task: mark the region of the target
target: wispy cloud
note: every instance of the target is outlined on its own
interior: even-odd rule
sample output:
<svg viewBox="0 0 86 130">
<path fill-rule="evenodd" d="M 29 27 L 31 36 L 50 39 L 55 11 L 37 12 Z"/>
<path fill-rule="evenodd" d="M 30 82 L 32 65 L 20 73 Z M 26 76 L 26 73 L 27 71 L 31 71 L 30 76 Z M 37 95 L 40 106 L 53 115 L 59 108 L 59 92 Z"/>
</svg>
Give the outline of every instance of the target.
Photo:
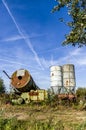
<svg viewBox="0 0 86 130">
<path fill-rule="evenodd" d="M 82 49 L 80 48 L 78 48 L 68 54 L 71 56 L 75 56 L 79 55 Z"/>
<path fill-rule="evenodd" d="M 49 34 L 45 33 L 41 34 L 37 33 L 32 33 L 29 38 L 33 39 L 31 38 L 37 38 L 47 36 Z"/>
<path fill-rule="evenodd" d="M 37 53 L 40 54 L 52 52 L 54 52 L 60 49 L 60 47 L 56 47 L 58 48 L 48 49 Z"/>
<path fill-rule="evenodd" d="M 1 59 L 0 57 L 0 61 L 4 61 L 15 64 L 26 65 L 21 63 L 20 62 L 12 61 L 13 60 L 10 61 L 6 59 Z"/>
<path fill-rule="evenodd" d="M 83 57 L 78 58 L 77 63 L 78 65 L 83 66 L 83 65 L 86 66 L 86 55 L 85 57 L 81 58 Z"/>
<path fill-rule="evenodd" d="M 16 36 L 10 37 L 0 40 L 2 42 L 7 42 L 20 40 L 28 37 L 23 37 L 18 35 Z"/>
<path fill-rule="evenodd" d="M 41 69 L 45 69 L 44 68 L 41 63 L 40 60 L 40 59 L 37 54 L 37 53 L 34 49 L 31 43 L 29 37 L 28 39 L 24 38 L 27 36 L 24 34 L 23 35 L 22 28 L 21 30 L 17 23 L 15 19 L 8 6 L 6 2 L 4 1 L 6 0 L 2 0 L 3 3 L 8 12 L 14 23 L 18 31 L 18 32 L 22 38 L 23 38 L 25 42 L 31 50 L 34 55 L 36 60 L 39 65 L 40 65 Z"/>
<path fill-rule="evenodd" d="M 0 40 L 2 42 L 8 42 L 15 41 L 23 39 L 29 39 L 27 38 L 32 39 L 45 36 L 47 34 L 38 34 L 32 33 L 30 36 L 26 35 L 28 36 L 23 36 L 19 35 L 11 36 Z M 25 35 L 24 32 L 23 34 Z"/>
<path fill-rule="evenodd" d="M 54 65 L 61 65 L 70 63 L 71 65 L 71 63 L 78 67 L 81 66 L 86 65 L 86 54 L 85 50 L 81 48 L 73 49 L 70 51 L 68 51 L 67 47 L 64 52 L 68 52 L 63 55 L 65 56 L 60 56 L 57 60 L 54 56 L 52 52 L 52 54 L 51 59 L 47 61 L 46 59 L 46 62 L 47 66 L 45 67 L 49 66 Z M 44 59 L 43 58 L 43 62 L 42 65 L 44 63 Z M 60 55 L 58 53 L 57 51 L 57 55 Z"/>
</svg>

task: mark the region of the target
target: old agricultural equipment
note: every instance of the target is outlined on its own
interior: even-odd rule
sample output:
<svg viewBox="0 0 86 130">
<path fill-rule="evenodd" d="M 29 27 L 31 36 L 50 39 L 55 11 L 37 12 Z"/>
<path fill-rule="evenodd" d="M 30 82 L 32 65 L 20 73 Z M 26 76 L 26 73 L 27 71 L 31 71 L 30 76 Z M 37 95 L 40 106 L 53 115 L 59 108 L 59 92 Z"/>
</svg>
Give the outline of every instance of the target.
<svg viewBox="0 0 86 130">
<path fill-rule="evenodd" d="M 25 103 L 29 103 L 31 101 L 45 101 L 43 100 L 47 99 L 48 95 L 47 97 L 47 91 L 39 88 L 34 81 L 32 77 L 29 72 L 30 71 L 28 71 L 24 69 L 20 69 L 18 70 L 13 73 L 11 77 L 4 71 L 3 71 L 7 77 L 11 80 L 11 87 L 13 88 L 14 92 L 14 94 L 18 94 L 19 96 L 19 98 L 15 99 L 15 98 L 10 101 L 14 104 L 22 104 L 23 102 Z"/>
<path fill-rule="evenodd" d="M 20 69 L 16 71 L 12 74 L 11 78 L 5 71 L 3 71 L 6 75 L 11 81 L 11 86 L 15 91 L 16 92 L 21 92 L 19 93 L 26 92 L 30 92 L 30 90 L 35 90 L 40 89 L 36 84 L 33 79 L 29 72 L 30 71 L 28 71 L 24 69 Z"/>
</svg>

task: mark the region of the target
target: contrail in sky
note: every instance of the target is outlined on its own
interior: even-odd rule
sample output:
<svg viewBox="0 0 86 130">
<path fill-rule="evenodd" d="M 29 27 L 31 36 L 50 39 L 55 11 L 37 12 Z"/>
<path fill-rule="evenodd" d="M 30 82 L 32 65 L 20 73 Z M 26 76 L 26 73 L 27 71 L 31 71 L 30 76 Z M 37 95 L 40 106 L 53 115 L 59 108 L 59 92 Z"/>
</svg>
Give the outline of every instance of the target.
<svg viewBox="0 0 86 130">
<path fill-rule="evenodd" d="M 13 61 L 12 61 L 5 59 L 0 58 L 0 61 L 5 61 L 12 64 L 13 63 L 14 64 L 18 63 L 16 64 L 20 65 L 29 66 L 24 64 L 23 64 L 19 62 Z"/>
<path fill-rule="evenodd" d="M 4 1 L 6 0 L 2 0 L 3 3 L 8 12 L 14 23 L 17 29 L 19 34 L 21 35 L 25 42 L 29 47 L 33 53 L 37 62 L 40 66 L 43 70 L 44 69 L 37 54 L 32 45 L 29 39 L 25 38 L 25 33 L 24 35 L 17 23 L 9 8 L 6 2 Z"/>
</svg>

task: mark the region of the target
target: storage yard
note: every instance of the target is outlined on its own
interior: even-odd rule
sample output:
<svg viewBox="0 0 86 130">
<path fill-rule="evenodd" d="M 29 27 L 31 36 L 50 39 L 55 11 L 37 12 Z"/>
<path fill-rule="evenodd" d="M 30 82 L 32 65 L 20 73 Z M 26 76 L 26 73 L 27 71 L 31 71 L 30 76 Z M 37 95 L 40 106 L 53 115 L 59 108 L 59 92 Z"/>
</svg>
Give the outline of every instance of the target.
<svg viewBox="0 0 86 130">
<path fill-rule="evenodd" d="M 4 71 L 3 71 L 8 77 L 11 81 L 11 86 L 15 94 L 21 94 L 19 99 L 17 100 L 18 99 L 14 99 L 11 101 L 16 103 L 18 101 L 20 105 L 23 101 L 24 100 L 25 102 L 34 101 L 42 101 L 47 99 L 49 93 L 47 93 L 47 90 L 41 90 L 39 86 L 37 86 L 31 75 L 29 71 L 24 69 L 22 69 L 15 71 L 12 75 L 10 78 L 7 73 Z M 51 90 L 50 94 L 53 93 L 53 94 L 58 96 L 58 98 L 63 99 L 63 98 L 72 99 L 76 98 L 75 93 L 76 82 L 75 77 L 75 69 L 73 64 L 66 64 L 62 66 L 51 66 L 50 69 L 50 90 Z"/>
<path fill-rule="evenodd" d="M 21 69 L 14 72 L 11 77 L 4 71 L 5 75 L 10 79 L 10 82 L 12 90 L 11 94 L 3 95 L 0 97 L 0 119 L 1 125 L 0 130 L 14 130 L 16 127 L 16 130 L 27 130 L 86 130 L 86 101 L 85 99 L 81 100 L 78 98 L 77 100 L 76 91 L 76 83 L 75 72 L 75 68 L 73 64 L 65 64 L 67 65 L 59 66 L 51 66 L 50 69 L 50 89 L 48 90 L 40 89 L 40 87 L 36 84 L 29 71 L 24 69 Z"/>
</svg>

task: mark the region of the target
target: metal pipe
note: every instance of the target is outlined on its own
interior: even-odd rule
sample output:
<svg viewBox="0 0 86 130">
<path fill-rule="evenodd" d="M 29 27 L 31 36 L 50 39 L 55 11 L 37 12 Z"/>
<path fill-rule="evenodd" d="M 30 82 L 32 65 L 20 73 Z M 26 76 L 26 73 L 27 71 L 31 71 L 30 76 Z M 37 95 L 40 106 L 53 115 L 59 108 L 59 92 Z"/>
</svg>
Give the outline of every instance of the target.
<svg viewBox="0 0 86 130">
<path fill-rule="evenodd" d="M 12 78 L 6 73 L 7 72 L 3 70 L 4 74 L 10 79 Z"/>
</svg>

